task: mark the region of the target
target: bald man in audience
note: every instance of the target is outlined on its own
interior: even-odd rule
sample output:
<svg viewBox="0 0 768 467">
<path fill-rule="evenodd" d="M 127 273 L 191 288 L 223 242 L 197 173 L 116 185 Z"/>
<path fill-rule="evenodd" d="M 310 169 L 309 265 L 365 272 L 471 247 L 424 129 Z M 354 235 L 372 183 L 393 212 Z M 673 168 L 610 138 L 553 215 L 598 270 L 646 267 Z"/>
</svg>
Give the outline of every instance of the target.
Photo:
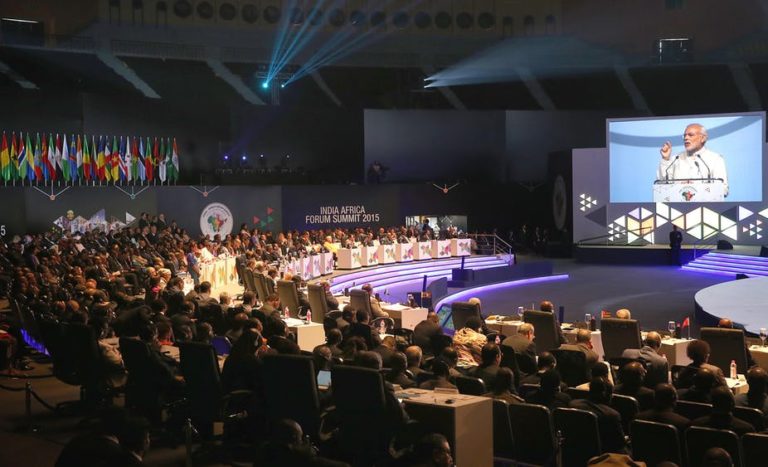
<svg viewBox="0 0 768 467">
<path fill-rule="evenodd" d="M 442 335 L 443 333 L 437 314 L 434 312 L 429 312 L 425 320 L 421 321 L 414 327 L 413 336 L 413 343 L 417 345 L 427 352 L 431 354 L 432 349 L 432 345 L 431 341 L 434 336 Z"/>
<path fill-rule="evenodd" d="M 619 319 L 624 319 L 628 320 L 631 319 L 631 313 L 629 309 L 624 308 L 616 311 L 616 318 Z"/>
<path fill-rule="evenodd" d="M 636 359 L 645 362 L 648 371 L 645 378 L 645 387 L 654 388 L 657 384 L 669 382 L 669 365 L 666 357 L 660 354 L 661 342 L 661 336 L 658 332 L 652 331 L 647 333 L 645 340 L 643 342 L 643 347 L 639 349 L 625 349 L 622 355 L 622 358 Z"/>
<path fill-rule="evenodd" d="M 542 300 L 539 305 L 539 310 L 549 312 L 555 314 L 555 305 L 551 301 L 547 300 Z M 558 345 L 562 345 L 568 342 L 563 332 L 562 333 L 561 325 L 556 315 L 555 320 L 556 329 L 558 333 Z"/>
<path fill-rule="evenodd" d="M 520 371 L 526 375 L 530 375 L 537 372 L 536 358 L 537 352 L 536 346 L 534 340 L 534 326 L 529 323 L 523 323 L 517 329 L 517 333 L 504 339 L 502 346 L 510 347 L 514 350 Z"/>
<path fill-rule="evenodd" d="M 727 318 L 721 318 L 718 324 L 718 328 L 729 329 L 735 329 L 734 324 L 732 320 Z M 756 366 L 756 362 L 754 360 L 748 345 L 745 339 L 745 348 L 747 359 L 747 364 L 748 368 Z"/>
<path fill-rule="evenodd" d="M 748 370 L 746 377 L 749 388 L 747 393 L 738 394 L 735 398 L 736 406 L 755 408 L 768 415 L 768 372 L 760 367 L 756 366 Z"/>
<path fill-rule="evenodd" d="M 656 386 L 654 397 L 654 407 L 649 410 L 641 411 L 636 418 L 640 420 L 644 420 L 673 425 L 677 428 L 680 439 L 684 439 L 684 433 L 690 424 L 690 420 L 674 411 L 678 399 L 676 390 L 671 384 L 663 383 Z"/>
<path fill-rule="evenodd" d="M 576 337 L 576 344 L 564 344 L 560 346 L 560 350 L 570 350 L 583 352 L 585 354 L 587 367 L 590 369 L 595 366 L 599 359 L 599 357 L 593 349 L 591 338 L 591 331 L 584 329 L 578 329 Z"/>
</svg>

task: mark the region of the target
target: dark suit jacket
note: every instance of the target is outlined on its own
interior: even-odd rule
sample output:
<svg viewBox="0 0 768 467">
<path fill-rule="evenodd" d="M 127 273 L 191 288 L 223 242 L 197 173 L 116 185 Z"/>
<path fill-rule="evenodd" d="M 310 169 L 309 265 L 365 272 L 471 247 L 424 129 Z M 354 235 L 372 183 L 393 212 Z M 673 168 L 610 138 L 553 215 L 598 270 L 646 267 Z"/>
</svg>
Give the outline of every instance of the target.
<svg viewBox="0 0 768 467">
<path fill-rule="evenodd" d="M 717 377 L 718 382 L 717 385 L 722 386 L 727 385 L 723 372 L 720 368 L 710 364 L 704 363 L 699 367 L 692 364 L 688 365 L 679 372 L 675 387 L 679 389 L 682 388 L 688 388 L 693 385 L 693 378 L 698 371 L 699 368 L 706 368 L 714 372 Z"/>
<path fill-rule="evenodd" d="M 585 354 L 587 367 L 590 369 L 598 362 L 599 358 L 596 352 L 584 345 L 580 344 L 564 344 L 560 346 L 561 350 L 573 350 L 582 352 Z"/>
<path fill-rule="evenodd" d="M 652 348 L 648 346 L 644 346 L 639 349 L 625 349 L 621 356 L 624 358 L 638 359 L 648 363 L 647 369 L 648 369 L 644 383 L 646 387 L 653 388 L 660 383 L 667 383 L 669 379 L 668 373 L 669 369 L 669 365 L 667 359 L 660 355 Z"/>
<path fill-rule="evenodd" d="M 654 391 L 644 386 L 636 389 L 627 387 L 622 384 L 616 386 L 614 393 L 629 396 L 635 398 L 638 403 L 640 411 L 651 409 L 654 405 L 655 395 Z"/>
<path fill-rule="evenodd" d="M 537 372 L 537 365 L 536 358 L 537 352 L 535 343 L 533 341 L 529 341 L 526 337 L 520 334 L 515 334 L 504 339 L 501 345 L 510 347 L 515 351 L 517 363 L 520 371 L 525 374 L 529 375 Z"/>
<path fill-rule="evenodd" d="M 417 324 L 414 328 L 413 338 L 414 344 L 422 348 L 424 352 L 432 352 L 432 347 L 431 340 L 432 336 L 444 334 L 443 333 L 442 329 L 438 323 L 435 323 L 429 320 L 423 320 Z"/>
<path fill-rule="evenodd" d="M 598 428 L 602 445 L 603 451 L 608 452 L 626 453 L 626 448 L 620 414 L 615 410 L 607 405 L 594 403 L 586 399 L 577 399 L 570 402 L 571 407 L 592 412 L 598 417 Z"/>
<path fill-rule="evenodd" d="M 498 373 L 500 366 L 491 365 L 486 367 L 482 367 L 478 366 L 472 372 L 472 376 L 482 379 L 485 384 L 487 390 L 491 390 L 495 382 L 497 373 Z"/>
<path fill-rule="evenodd" d="M 680 439 L 683 440 L 685 431 L 690 425 L 690 420 L 687 418 L 676 413 L 671 409 L 657 410 L 659 409 L 652 409 L 650 410 L 642 411 L 635 417 L 638 419 L 673 425 L 677 428 Z"/>
<path fill-rule="evenodd" d="M 737 418 L 730 414 L 714 414 L 693 420 L 690 426 L 700 426 L 733 431 L 739 436 L 750 433 L 756 432 L 754 426 L 742 420 Z"/>
<path fill-rule="evenodd" d="M 371 327 L 366 324 L 357 323 L 353 323 L 349 325 L 349 330 L 347 336 L 350 337 L 358 336 L 362 338 L 365 342 L 368 348 L 372 350 L 378 346 L 381 342 L 378 333 L 375 333 Z"/>
</svg>

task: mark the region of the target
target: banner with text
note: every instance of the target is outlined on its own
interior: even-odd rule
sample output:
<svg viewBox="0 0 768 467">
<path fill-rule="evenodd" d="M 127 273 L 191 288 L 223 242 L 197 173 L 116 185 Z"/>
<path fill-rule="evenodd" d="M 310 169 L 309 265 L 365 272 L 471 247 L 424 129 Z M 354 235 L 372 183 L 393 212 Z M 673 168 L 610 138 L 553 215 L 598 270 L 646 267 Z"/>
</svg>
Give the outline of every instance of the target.
<svg viewBox="0 0 768 467">
<path fill-rule="evenodd" d="M 355 185 L 351 186 L 283 186 L 283 226 L 288 229 L 307 230 L 338 226 L 345 227 L 366 227 L 398 225 L 404 222 L 399 216 L 400 189 L 396 186 L 362 186 Z"/>
</svg>

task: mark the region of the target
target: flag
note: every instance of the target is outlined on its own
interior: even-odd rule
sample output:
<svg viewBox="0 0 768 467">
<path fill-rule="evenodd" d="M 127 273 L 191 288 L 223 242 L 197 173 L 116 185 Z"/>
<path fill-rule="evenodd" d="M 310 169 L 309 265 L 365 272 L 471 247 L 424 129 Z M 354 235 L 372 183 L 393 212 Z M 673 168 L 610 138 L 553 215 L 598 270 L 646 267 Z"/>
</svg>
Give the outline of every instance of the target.
<svg viewBox="0 0 768 467">
<path fill-rule="evenodd" d="M 51 161 L 51 148 L 55 147 L 52 134 L 49 134 L 47 140 L 44 133 L 43 135 L 42 141 L 41 156 L 43 171 L 43 178 L 46 183 L 49 179 L 55 181 L 56 173 Z"/>
<path fill-rule="evenodd" d="M 113 136 L 111 156 L 112 160 L 111 171 L 112 182 L 113 180 L 116 184 L 120 177 L 120 166 L 121 158 L 119 150 L 119 146 L 117 142 L 116 136 Z"/>
<path fill-rule="evenodd" d="M 100 181 L 104 181 L 107 175 L 106 158 L 105 151 L 104 138 L 100 135 L 98 143 L 98 155 L 97 157 L 98 177 Z"/>
<path fill-rule="evenodd" d="M 112 181 L 112 161 L 113 161 L 111 148 L 110 143 L 108 136 L 106 136 L 104 143 L 104 151 L 103 149 L 104 157 L 104 177 L 107 182 Z"/>
<path fill-rule="evenodd" d="M 145 151 L 143 139 L 140 136 L 139 141 L 139 145 L 138 154 L 139 152 L 138 169 L 137 167 L 139 177 L 143 184 L 146 179 L 145 155 Z"/>
<path fill-rule="evenodd" d="M 88 181 L 95 177 L 95 174 L 92 174 L 92 160 L 88 144 L 88 140 L 87 135 L 84 135 L 83 141 L 84 143 L 83 147 L 82 162 L 82 175 L 85 180 Z"/>
<path fill-rule="evenodd" d="M 83 168 L 83 154 L 82 139 L 78 133 L 76 140 L 75 148 L 74 169 L 74 175 L 73 180 L 78 179 L 82 179 L 84 175 Z"/>
<path fill-rule="evenodd" d="M 118 163 L 119 167 L 119 177 L 120 181 L 124 183 L 128 178 L 128 173 L 127 173 L 129 165 L 126 165 L 125 161 L 126 151 L 126 144 L 125 140 L 121 135 L 119 143 L 119 159 Z"/>
<path fill-rule="evenodd" d="M 92 135 L 92 139 L 91 144 L 89 155 L 91 160 L 91 179 L 95 180 L 99 177 L 98 162 L 98 149 L 99 147 L 95 138 L 95 135 Z"/>
<path fill-rule="evenodd" d="M 124 172 L 124 179 L 129 182 L 132 180 L 132 165 L 131 144 L 130 137 L 126 136 L 124 146 L 122 146 L 123 150 L 123 164 L 121 168 Z"/>
<path fill-rule="evenodd" d="M 60 154 L 60 160 L 59 162 L 61 167 L 62 173 L 65 182 L 69 182 L 70 178 L 70 169 L 69 150 L 67 142 L 66 133 L 63 137 L 62 148 Z M 59 141 L 57 134 L 57 142 Z M 58 153 L 58 147 L 57 150 Z"/>
<path fill-rule="evenodd" d="M 153 159 L 152 152 L 152 148 L 151 143 L 149 137 L 147 137 L 146 142 L 147 142 L 145 150 L 145 159 L 146 177 L 148 182 L 152 182 L 154 175 Z"/>
<path fill-rule="evenodd" d="M 37 133 L 34 151 L 34 165 L 35 177 L 37 181 L 42 181 L 45 179 L 43 170 L 44 164 L 42 160 L 42 156 L 40 135 L 41 134 Z M 44 136 L 43 139 L 44 142 Z"/>
<path fill-rule="evenodd" d="M 139 160 L 138 158 L 139 154 L 136 139 L 134 136 L 131 140 L 132 147 L 131 148 L 131 153 L 132 157 L 131 162 L 131 172 L 132 178 L 135 183 L 139 178 L 139 166 L 138 168 Z"/>
<path fill-rule="evenodd" d="M 75 136 L 70 134 L 69 147 L 69 174 L 70 178 L 73 182 L 76 181 L 78 175 L 77 172 L 77 163 L 76 159 L 77 153 L 76 154 Z"/>
<path fill-rule="evenodd" d="M 28 145 L 26 145 L 21 131 L 19 137 L 18 160 L 18 168 L 19 178 L 23 181 L 24 178 L 27 177 L 31 180 L 34 178 L 34 174 L 32 166 L 29 158 L 27 150 Z"/>
<path fill-rule="evenodd" d="M 12 132 L 11 145 L 9 157 L 10 157 L 11 174 L 11 178 L 14 182 L 19 176 L 19 168 L 17 148 L 17 143 L 15 131 Z"/>
<path fill-rule="evenodd" d="M 0 146 L 0 176 L 7 182 L 11 177 L 11 164 L 8 145 L 7 138 L 4 131 L 2 137 L 2 142 Z"/>
<path fill-rule="evenodd" d="M 690 326 L 690 318 L 688 317 L 687 316 L 683 322 L 682 321 L 681 329 L 683 329 Z"/>
<path fill-rule="evenodd" d="M 157 159 L 158 169 L 158 176 L 163 184 L 166 180 L 166 174 L 167 170 L 166 161 L 166 154 L 165 143 L 162 137 L 160 143 L 159 159 Z"/>
<path fill-rule="evenodd" d="M 33 145 L 31 143 L 30 136 L 27 132 L 25 146 L 24 150 L 27 163 L 27 176 L 31 183 L 36 177 L 35 164 L 35 157 Z"/>
<path fill-rule="evenodd" d="M 180 170 L 179 161 L 179 157 L 177 147 L 176 139 L 174 137 L 173 141 L 172 154 L 171 160 L 172 164 L 171 165 L 173 168 L 171 174 L 169 175 L 169 179 L 177 183 L 178 179 Z"/>
</svg>

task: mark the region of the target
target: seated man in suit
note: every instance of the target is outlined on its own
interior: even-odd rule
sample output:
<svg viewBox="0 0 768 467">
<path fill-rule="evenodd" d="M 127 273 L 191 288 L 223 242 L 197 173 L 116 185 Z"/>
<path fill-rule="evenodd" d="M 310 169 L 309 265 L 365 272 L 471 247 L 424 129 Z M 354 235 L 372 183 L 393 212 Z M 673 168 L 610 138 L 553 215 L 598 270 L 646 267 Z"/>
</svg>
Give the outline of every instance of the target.
<svg viewBox="0 0 768 467">
<path fill-rule="evenodd" d="M 708 363 L 709 358 L 711 351 L 709 344 L 705 341 L 696 339 L 690 342 L 687 347 L 686 352 L 692 363 L 680 371 L 675 385 L 678 389 L 690 387 L 693 383 L 693 379 L 700 368 L 705 368 L 716 374 L 717 385 L 723 386 L 727 386 L 724 375 L 721 369 Z"/>
<path fill-rule="evenodd" d="M 679 399 L 691 402 L 706 403 L 711 403 L 711 393 L 713 388 L 717 386 L 717 379 L 715 374 L 708 368 L 700 368 L 694 376 L 693 379 L 693 385 L 688 388 L 679 389 L 678 393 Z"/>
<path fill-rule="evenodd" d="M 749 433 L 755 432 L 754 426 L 747 422 L 734 417 L 732 412 L 735 405 L 734 397 L 727 386 L 719 386 L 712 390 L 711 396 L 712 400 L 712 411 L 710 415 L 696 419 L 691 422 L 691 426 L 700 426 L 723 430 L 730 430 L 734 432 L 739 436 Z"/>
<path fill-rule="evenodd" d="M 526 402 L 522 398 L 517 395 L 514 373 L 508 368 L 498 368 L 496 375 L 492 383 L 485 383 L 489 391 L 484 396 L 505 401 L 509 404 L 518 404 Z M 496 344 L 488 344 L 492 346 Z"/>
<path fill-rule="evenodd" d="M 747 359 L 747 367 L 751 368 L 757 365 L 752 355 L 748 345 L 745 340 L 745 348 Z M 727 318 L 722 318 L 719 322 L 717 327 L 725 329 L 734 329 L 734 325 L 732 320 Z"/>
<path fill-rule="evenodd" d="M 423 356 L 422 348 L 417 345 L 411 345 L 405 349 L 405 353 L 407 360 L 407 370 L 410 371 L 413 376 L 416 377 L 424 371 L 421 367 Z"/>
<path fill-rule="evenodd" d="M 638 359 L 647 363 L 647 372 L 644 383 L 647 387 L 654 388 L 657 384 L 669 382 L 669 365 L 666 357 L 659 353 L 661 346 L 661 336 L 658 332 L 652 331 L 647 333 L 645 340 L 643 342 L 643 347 L 639 349 L 625 349 L 621 356 L 624 358 Z"/>
<path fill-rule="evenodd" d="M 369 325 L 370 318 L 366 310 L 357 310 L 356 315 L 356 322 L 350 324 L 348 328 L 349 330 L 346 335 L 346 339 L 356 336 L 362 338 L 368 349 L 373 349 L 377 347 L 382 343 L 379 334 Z"/>
<path fill-rule="evenodd" d="M 437 388 L 458 389 L 451 381 L 449 375 L 450 370 L 448 364 L 441 358 L 439 357 L 434 360 L 431 368 L 435 378 L 422 382 L 419 387 L 423 389 L 433 390 Z"/>
<path fill-rule="evenodd" d="M 587 367 L 589 369 L 593 368 L 599 359 L 597 353 L 593 350 L 593 346 L 591 340 L 591 332 L 586 329 L 578 329 L 576 339 L 576 344 L 564 344 L 560 346 L 560 350 L 573 350 L 582 352 L 585 354 Z"/>
<path fill-rule="evenodd" d="M 644 386 L 644 379 L 646 375 L 646 370 L 643 364 L 639 362 L 629 362 L 621 369 L 620 376 L 621 384 L 617 385 L 614 392 L 618 394 L 634 397 L 638 402 L 640 410 L 646 410 L 651 408 L 654 403 L 654 391 Z"/>
<path fill-rule="evenodd" d="M 487 389 L 493 386 L 500 368 L 501 356 L 501 352 L 498 345 L 492 342 L 489 342 L 484 345 L 481 351 L 481 362 L 479 366 L 472 371 L 472 376 L 482 379 L 485 383 Z"/>
<path fill-rule="evenodd" d="M 550 370 L 554 370 L 556 368 L 557 364 L 556 358 L 549 352 L 545 351 L 539 355 L 537 363 L 537 372 L 521 379 L 521 384 L 541 384 L 541 378 L 544 373 Z"/>
<path fill-rule="evenodd" d="M 366 284 L 360 288 L 366 291 L 369 295 L 371 310 L 372 310 L 373 318 L 389 317 L 388 313 L 382 310 L 378 300 L 375 295 L 373 288 L 371 284 Z"/>
<path fill-rule="evenodd" d="M 539 310 L 549 312 L 555 314 L 555 306 L 551 301 L 547 300 L 540 301 Z M 558 333 L 558 344 L 561 345 L 567 343 L 567 339 L 566 339 L 561 327 L 561 324 L 555 316 L 555 326 Z"/>
<path fill-rule="evenodd" d="M 736 406 L 755 408 L 768 415 L 768 372 L 763 368 L 755 366 L 748 371 L 746 377 L 749 388 L 747 393 L 738 394 L 735 398 Z"/>
<path fill-rule="evenodd" d="M 589 395 L 587 399 L 580 399 L 572 400 L 570 404 L 571 407 L 592 412 L 597 416 L 598 422 L 598 428 L 604 452 L 627 453 L 624 433 L 623 431 L 620 414 L 615 410 L 609 406 L 612 396 L 612 392 L 613 388 L 610 382 L 603 378 L 593 378 L 589 385 Z"/>
<path fill-rule="evenodd" d="M 654 408 L 639 412 L 636 418 L 639 420 L 644 420 L 673 425 L 677 428 L 680 439 L 684 439 L 684 433 L 690 424 L 690 420 L 674 411 L 677 401 L 677 392 L 671 384 L 665 383 L 661 383 L 656 386 L 654 397 Z"/>
<path fill-rule="evenodd" d="M 390 372 L 386 376 L 386 381 L 399 386 L 404 389 L 410 388 L 416 385 L 415 380 L 410 377 L 406 372 L 407 370 L 406 366 L 407 362 L 406 356 L 401 352 L 394 352 L 389 361 Z"/>
<path fill-rule="evenodd" d="M 434 312 L 429 312 L 425 320 L 421 321 L 414 327 L 413 338 L 414 345 L 417 345 L 423 349 L 431 349 L 431 340 L 433 336 L 444 334 L 439 323 L 438 315 Z"/>
<path fill-rule="evenodd" d="M 534 326 L 529 323 L 522 323 L 517 329 L 517 334 L 508 337 L 502 342 L 502 346 L 511 347 L 515 353 L 520 372 L 526 375 L 530 375 L 537 372 L 536 352 L 536 345 L 534 341 Z"/>
<path fill-rule="evenodd" d="M 323 286 L 325 299 L 329 310 L 339 310 L 339 303 L 330 288 L 331 286 L 329 281 L 324 280 L 319 283 L 319 285 Z"/>
</svg>

